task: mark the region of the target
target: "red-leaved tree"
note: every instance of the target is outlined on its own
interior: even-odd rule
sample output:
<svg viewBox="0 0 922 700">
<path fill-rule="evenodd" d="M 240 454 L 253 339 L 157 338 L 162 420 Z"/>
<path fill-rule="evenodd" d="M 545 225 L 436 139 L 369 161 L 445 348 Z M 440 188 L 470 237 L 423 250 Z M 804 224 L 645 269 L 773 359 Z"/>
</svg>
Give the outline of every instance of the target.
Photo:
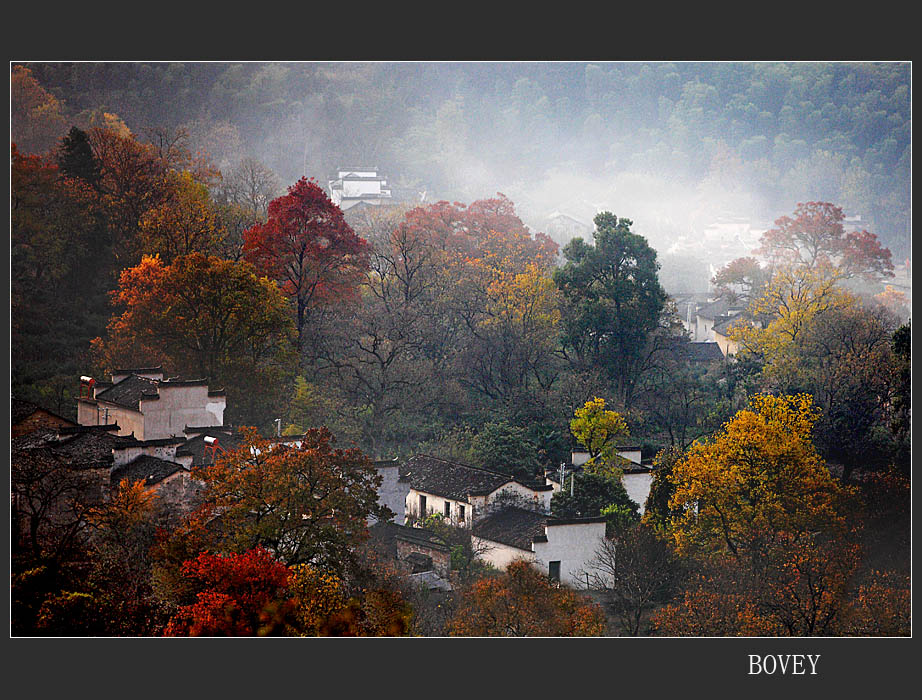
<svg viewBox="0 0 922 700">
<path fill-rule="evenodd" d="M 784 216 L 775 221 L 776 227 L 765 232 L 760 239 L 761 247 L 753 252 L 765 256 L 774 262 L 791 263 L 812 267 L 817 265 L 832 264 L 846 277 L 862 276 L 868 279 L 892 276 L 893 267 L 890 250 L 881 245 L 876 235 L 867 231 L 847 232 L 843 224 L 845 217 L 842 209 L 828 202 L 798 203 L 792 217 Z"/>
<path fill-rule="evenodd" d="M 182 606 L 169 622 L 164 632 L 165 636 L 248 636 L 269 634 L 275 631 L 273 623 L 280 613 L 277 609 L 287 598 L 287 587 L 292 573 L 288 567 L 274 560 L 266 550 L 257 547 L 242 554 L 219 555 L 206 552 L 184 563 L 181 572 L 197 592 L 197 601 L 190 605 Z"/>
<path fill-rule="evenodd" d="M 316 182 L 302 178 L 289 188 L 287 194 L 269 203 L 267 221 L 253 226 L 244 233 L 244 256 L 264 274 L 279 281 L 281 287 L 295 302 L 297 314 L 298 348 L 303 353 L 307 326 L 312 314 L 353 295 L 368 264 L 368 244 L 362 237 L 357 236 L 345 220 L 342 212 Z"/>
</svg>

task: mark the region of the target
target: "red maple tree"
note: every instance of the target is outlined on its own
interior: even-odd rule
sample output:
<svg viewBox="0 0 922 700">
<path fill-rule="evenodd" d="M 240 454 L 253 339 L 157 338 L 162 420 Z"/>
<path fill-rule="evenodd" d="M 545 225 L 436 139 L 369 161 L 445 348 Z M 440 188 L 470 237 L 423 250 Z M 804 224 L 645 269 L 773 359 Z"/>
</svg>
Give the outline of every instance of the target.
<svg viewBox="0 0 922 700">
<path fill-rule="evenodd" d="M 302 178 L 289 188 L 287 194 L 269 203 L 267 221 L 253 226 L 244 233 L 244 256 L 264 274 L 279 281 L 281 288 L 296 302 L 299 349 L 303 349 L 306 329 L 310 314 L 315 310 L 352 296 L 368 264 L 368 243 L 354 232 L 345 220 L 342 212 L 316 182 Z"/>
<path fill-rule="evenodd" d="M 881 245 L 876 235 L 865 230 L 847 233 L 844 226 L 845 216 L 841 208 L 827 202 L 797 203 L 793 217 L 784 216 L 775 221 L 776 227 L 765 232 L 760 239 L 761 247 L 754 252 L 767 257 L 773 261 L 799 264 L 811 267 L 824 264 L 834 264 L 844 276 L 862 276 L 870 280 L 893 275 L 893 267 L 890 250 Z"/>
<path fill-rule="evenodd" d="M 249 636 L 271 632 L 277 606 L 287 600 L 287 588 L 291 575 L 290 568 L 276 561 L 264 548 L 254 548 L 242 554 L 219 555 L 206 552 L 183 564 L 181 573 L 197 590 L 197 602 L 181 607 L 171 619 L 164 632 L 165 636 Z"/>
</svg>

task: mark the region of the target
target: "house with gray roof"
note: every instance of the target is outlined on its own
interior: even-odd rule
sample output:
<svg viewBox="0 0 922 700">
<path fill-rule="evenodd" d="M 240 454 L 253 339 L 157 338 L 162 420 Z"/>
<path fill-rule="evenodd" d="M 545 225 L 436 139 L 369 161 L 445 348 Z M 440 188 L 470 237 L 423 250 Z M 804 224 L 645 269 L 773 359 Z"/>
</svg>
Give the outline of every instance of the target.
<svg viewBox="0 0 922 700">
<path fill-rule="evenodd" d="M 560 519 L 532 510 L 511 506 L 489 513 L 474 523 L 472 531 L 473 546 L 483 560 L 502 570 L 516 560 L 528 561 L 550 578 L 575 588 L 587 587 L 585 573 L 605 535 L 606 526 L 605 517 Z"/>
<path fill-rule="evenodd" d="M 440 514 L 447 522 L 468 528 L 487 506 L 501 497 L 505 501 L 513 500 L 543 512 L 549 511 L 552 486 L 546 483 L 526 483 L 509 475 L 428 455 L 418 454 L 405 462 L 400 469 L 400 476 L 408 482 L 410 488 L 406 498 L 406 513 L 408 518 L 422 519 L 432 514 Z"/>
<path fill-rule="evenodd" d="M 118 423 L 121 435 L 131 435 L 140 440 L 158 439 L 181 436 L 186 426 L 219 426 L 223 424 L 223 416 L 226 405 L 226 396 L 224 390 L 211 390 L 206 379 L 165 378 L 161 367 L 117 370 L 111 374 L 111 382 L 96 382 L 89 378 L 85 384 L 87 391 L 78 398 L 77 413 L 78 423 L 83 426 Z"/>
<path fill-rule="evenodd" d="M 716 342 L 713 330 L 715 326 L 738 316 L 745 311 L 746 306 L 720 298 L 698 308 L 695 314 L 695 328 L 692 340 L 697 341 L 703 341 Z"/>
</svg>

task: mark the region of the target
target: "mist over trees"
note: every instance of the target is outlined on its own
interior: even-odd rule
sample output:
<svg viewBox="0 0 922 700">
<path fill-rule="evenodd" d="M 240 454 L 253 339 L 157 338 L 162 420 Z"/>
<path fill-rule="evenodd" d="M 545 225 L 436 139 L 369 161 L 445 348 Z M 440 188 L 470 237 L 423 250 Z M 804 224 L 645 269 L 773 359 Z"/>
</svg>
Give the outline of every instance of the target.
<svg viewBox="0 0 922 700">
<path fill-rule="evenodd" d="M 655 248 L 728 210 L 770 222 L 802 201 L 833 201 L 862 220 L 900 260 L 909 253 L 910 193 L 910 66 L 904 63 L 661 63 L 562 63 L 78 63 L 30 64 L 37 86 L 14 72 L 14 87 L 24 96 L 15 109 L 43 116 L 38 125 L 13 118 L 13 138 L 22 150 L 45 149 L 66 132 L 66 114 L 85 127 L 116 116 L 135 132 L 150 125 L 187 129 L 193 150 L 207 151 L 222 173 L 249 157 L 266 164 L 284 183 L 311 176 L 323 181 L 340 165 L 373 164 L 392 177 L 392 186 L 427 189 L 433 199 L 472 201 L 500 190 L 509 195 L 529 225 L 554 210 L 574 209 L 587 223 L 599 210 L 627 211 L 650 235 Z"/>
</svg>

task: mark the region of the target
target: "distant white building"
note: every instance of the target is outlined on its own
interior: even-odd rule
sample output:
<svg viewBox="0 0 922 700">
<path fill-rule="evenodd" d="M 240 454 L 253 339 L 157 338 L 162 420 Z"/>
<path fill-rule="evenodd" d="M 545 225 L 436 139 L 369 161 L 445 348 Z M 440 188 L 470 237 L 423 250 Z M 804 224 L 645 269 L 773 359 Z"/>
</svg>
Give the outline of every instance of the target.
<svg viewBox="0 0 922 700">
<path fill-rule="evenodd" d="M 641 448 L 637 446 L 624 446 L 617 450 L 617 455 L 626 461 L 621 465 L 622 475 L 622 482 L 629 497 L 638 507 L 639 513 L 643 514 L 652 483 L 653 471 L 649 465 L 643 463 L 641 457 Z M 571 453 L 571 466 L 577 470 L 587 463 L 589 459 L 589 452 L 581 449 L 573 449 Z M 552 472 L 547 472 L 546 479 L 552 486 L 555 493 L 567 487 L 567 480 L 565 476 L 561 485 L 559 475 Z"/>
<path fill-rule="evenodd" d="M 392 193 L 385 178 L 379 175 L 377 167 L 340 168 L 335 179 L 329 181 L 329 187 L 331 200 L 344 211 L 362 202 L 373 205 L 387 204 L 392 202 Z"/>
<path fill-rule="evenodd" d="M 553 488 L 550 484 L 524 483 L 508 475 L 423 454 L 417 454 L 402 465 L 399 478 L 409 484 L 405 502 L 405 516 L 422 520 L 433 514 L 438 514 L 453 525 L 468 527 L 496 501 L 513 500 L 545 513 L 549 511 Z"/>
</svg>

